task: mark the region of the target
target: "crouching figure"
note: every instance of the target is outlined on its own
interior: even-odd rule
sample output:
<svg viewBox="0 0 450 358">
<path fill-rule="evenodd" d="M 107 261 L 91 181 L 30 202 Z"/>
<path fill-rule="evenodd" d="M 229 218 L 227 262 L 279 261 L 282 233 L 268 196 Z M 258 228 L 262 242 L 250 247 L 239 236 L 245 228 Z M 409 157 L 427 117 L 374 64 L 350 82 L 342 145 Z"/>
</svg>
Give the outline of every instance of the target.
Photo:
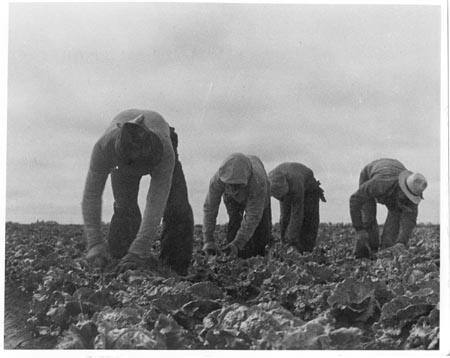
<svg viewBox="0 0 450 358">
<path fill-rule="evenodd" d="M 320 186 L 320 182 L 315 179 L 311 169 L 302 164 L 293 162 L 283 163 L 274 168 L 269 174 L 271 193 L 273 197 L 280 201 L 280 232 L 282 241 L 295 247 L 301 252 L 305 252 L 312 251 L 316 244 L 316 241 L 320 219 L 319 214 L 319 200 L 326 202 L 323 189 Z"/>
<path fill-rule="evenodd" d="M 223 251 L 233 257 L 238 256 L 244 258 L 259 255 L 264 257 L 266 246 L 271 244 L 271 214 L 269 181 L 263 164 L 258 157 L 236 153 L 229 156 L 223 163 L 210 181 L 208 194 L 204 203 L 204 214 L 203 229 L 204 243 L 203 250 L 208 254 L 215 254 L 219 251 L 214 240 L 214 233 L 218 211 L 222 196 L 229 218 L 227 234 L 227 245 Z"/>
<path fill-rule="evenodd" d="M 397 243 L 401 243 L 407 246 L 411 234 L 416 224 L 419 203 L 423 198 L 422 193 L 428 185 L 424 175 L 407 170 L 403 164 L 397 160 L 382 158 L 374 161 L 365 166 L 360 174 L 359 183 L 359 188 L 350 198 L 350 212 L 352 223 L 356 231 L 355 254 L 356 258 L 369 257 L 378 250 L 380 246 L 384 248 L 389 247 Z M 378 225 L 376 217 L 376 203 L 384 204 L 388 210 L 387 218 L 383 230 L 380 242 Z"/>
<path fill-rule="evenodd" d="M 188 199 L 186 183 L 177 151 L 178 139 L 174 129 L 156 112 L 144 110 L 130 109 L 118 114 L 102 136 L 95 144 L 92 153 L 82 201 L 82 211 L 87 242 L 87 258 L 99 265 L 105 264 L 109 254 L 121 260 L 119 264 L 119 271 L 142 266 L 153 265 L 159 261 L 151 255 L 151 245 L 155 242 L 159 225 L 163 219 L 160 260 L 180 274 L 185 274 L 190 263 L 193 243 L 193 214 Z M 111 179 L 114 202 L 114 212 L 107 237 L 107 243 L 103 239 L 100 228 L 103 190 L 109 174 Z M 152 176 L 142 218 L 138 203 L 138 194 L 140 181 L 143 176 L 148 174 Z"/>
</svg>

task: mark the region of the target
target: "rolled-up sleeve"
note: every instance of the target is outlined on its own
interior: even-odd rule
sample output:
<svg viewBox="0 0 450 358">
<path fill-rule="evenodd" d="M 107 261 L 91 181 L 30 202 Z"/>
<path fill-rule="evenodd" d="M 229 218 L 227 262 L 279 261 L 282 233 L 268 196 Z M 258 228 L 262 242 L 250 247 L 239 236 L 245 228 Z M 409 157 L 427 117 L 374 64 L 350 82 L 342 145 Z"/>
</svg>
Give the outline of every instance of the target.
<svg viewBox="0 0 450 358">
<path fill-rule="evenodd" d="M 255 231 L 262 218 L 265 206 L 267 193 L 268 191 L 267 182 L 263 181 L 265 182 L 259 183 L 252 183 L 250 190 L 249 197 L 245 209 L 244 216 L 239 229 L 233 242 L 239 249 L 243 249 L 243 248 Z"/>
<path fill-rule="evenodd" d="M 88 251 L 92 247 L 104 242 L 101 231 L 102 196 L 107 178 L 111 167 L 110 161 L 105 154 L 99 141 L 95 145 L 91 155 L 90 164 L 84 188 L 82 203 L 82 213 L 84 224 L 84 230 L 86 235 Z"/>
<path fill-rule="evenodd" d="M 209 189 L 203 207 L 204 214 L 203 223 L 203 233 L 205 242 L 209 242 L 214 241 L 214 234 L 221 198 L 224 192 L 224 185 L 220 181 L 218 177 L 218 172 L 210 179 Z"/>
</svg>

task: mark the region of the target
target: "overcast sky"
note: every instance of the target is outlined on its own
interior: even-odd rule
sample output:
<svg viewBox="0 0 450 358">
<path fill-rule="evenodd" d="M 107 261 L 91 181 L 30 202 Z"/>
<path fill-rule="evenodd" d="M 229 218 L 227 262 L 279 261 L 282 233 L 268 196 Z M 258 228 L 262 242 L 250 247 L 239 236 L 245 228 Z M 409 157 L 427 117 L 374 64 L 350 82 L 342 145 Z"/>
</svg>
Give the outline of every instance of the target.
<svg viewBox="0 0 450 358">
<path fill-rule="evenodd" d="M 440 106 L 440 8 L 436 6 L 324 5 L 266 5 L 105 3 L 101 4 L 13 3 L 10 7 L 8 90 L 6 220 L 24 223 L 50 219 L 62 223 L 81 223 L 81 198 L 92 146 L 118 112 L 128 108 L 150 109 L 159 112 L 178 132 L 180 157 L 185 173 L 196 223 L 202 223 L 202 206 L 210 179 L 228 153 L 239 152 L 260 156 L 268 172 L 281 162 L 296 161 L 308 165 L 322 183 L 328 203 L 321 204 L 321 222 L 350 222 L 348 198 L 357 188 L 359 172 L 366 163 L 381 157 L 398 158 L 409 170 L 422 172 L 430 182 L 419 209 L 419 222 L 439 222 Z M 108 179 L 103 202 L 103 221 L 109 222 L 112 212 L 112 193 Z M 142 180 L 140 202 L 142 206 L 150 181 Z M 278 223 L 279 204 L 273 199 L 273 220 Z M 218 221 L 227 222 L 222 204 Z M 384 222 L 385 210 L 380 207 L 379 221 Z"/>
</svg>

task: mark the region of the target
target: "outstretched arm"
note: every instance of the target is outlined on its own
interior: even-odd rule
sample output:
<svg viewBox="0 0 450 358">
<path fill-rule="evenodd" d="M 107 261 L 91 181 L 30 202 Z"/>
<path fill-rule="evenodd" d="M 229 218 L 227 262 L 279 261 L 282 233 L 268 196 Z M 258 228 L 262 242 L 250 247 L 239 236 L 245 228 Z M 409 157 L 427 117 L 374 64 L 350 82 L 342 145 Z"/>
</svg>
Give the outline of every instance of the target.
<svg viewBox="0 0 450 358">
<path fill-rule="evenodd" d="M 296 195 L 292 197 L 291 202 L 291 213 L 288 227 L 287 228 L 287 238 L 291 243 L 299 240 L 301 229 L 303 224 L 304 216 L 304 191 L 302 187 L 301 189 Z"/>
<path fill-rule="evenodd" d="M 390 187 L 392 187 L 392 183 L 390 182 L 383 181 L 372 179 L 360 184 L 359 189 L 355 193 L 351 195 L 350 200 L 350 214 L 353 226 L 358 231 L 365 229 L 362 217 L 362 209 L 364 204 L 373 200 L 377 197 L 385 194 Z"/>
<path fill-rule="evenodd" d="M 105 153 L 99 140 L 94 147 L 91 156 L 89 169 L 85 183 L 82 202 L 82 213 L 84 224 L 84 228 L 87 240 L 87 249 L 89 250 L 96 245 L 104 243 L 100 229 L 102 205 L 102 195 L 111 165 L 110 160 Z"/>
<path fill-rule="evenodd" d="M 291 201 L 288 197 L 284 197 L 280 202 L 280 230 L 281 242 L 285 242 L 286 238 L 285 237 L 286 230 L 288 226 L 290 220 L 291 210 Z"/>
<path fill-rule="evenodd" d="M 161 161 L 152 171 L 151 176 L 150 187 L 148 192 L 142 221 L 138 232 L 136 238 L 131 245 L 128 251 L 141 257 L 151 257 L 151 252 L 150 247 L 152 242 L 156 239 L 156 235 L 158 227 L 161 222 L 170 192 L 175 161 L 175 154 L 171 142 L 169 138 L 163 138 L 163 155 Z"/>
<path fill-rule="evenodd" d="M 244 248 L 246 244 L 251 237 L 255 231 L 257 227 L 260 222 L 263 215 L 265 202 L 267 193 L 267 183 L 265 182 L 259 185 L 255 185 L 255 187 L 251 189 L 245 210 L 244 216 L 240 227 L 233 242 L 236 246 L 240 250 Z"/>
<path fill-rule="evenodd" d="M 203 224 L 203 234 L 205 242 L 214 242 L 214 234 L 218 212 L 222 195 L 224 191 L 224 185 L 220 181 L 217 172 L 211 179 L 210 181 L 208 193 L 204 203 L 203 209 L 204 213 Z"/>
</svg>

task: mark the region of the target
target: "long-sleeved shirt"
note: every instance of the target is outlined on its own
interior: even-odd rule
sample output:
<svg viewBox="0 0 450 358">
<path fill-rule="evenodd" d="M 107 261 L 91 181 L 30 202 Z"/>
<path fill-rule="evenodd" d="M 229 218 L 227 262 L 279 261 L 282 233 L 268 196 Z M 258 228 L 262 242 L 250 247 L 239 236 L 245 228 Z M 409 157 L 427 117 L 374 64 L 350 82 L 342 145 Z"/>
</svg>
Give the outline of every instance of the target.
<svg viewBox="0 0 450 358">
<path fill-rule="evenodd" d="M 203 207 L 204 213 L 203 231 L 205 242 L 214 241 L 214 233 L 218 211 L 221 199 L 224 194 L 232 196 L 232 198 L 242 204 L 245 204 L 245 214 L 240 227 L 233 242 L 241 250 L 253 234 L 261 220 L 264 209 L 268 207 L 270 203 L 270 187 L 265 169 L 263 164 L 259 158 L 255 156 L 247 155 L 246 157 L 250 165 L 250 174 L 247 185 L 237 192 L 233 193 L 228 190 L 228 186 L 220 180 L 220 174 L 221 170 L 217 171 L 210 181 L 208 193 Z M 226 161 L 223 165 L 227 165 Z"/>
<path fill-rule="evenodd" d="M 402 211 L 402 222 L 409 222 L 408 226 L 415 226 L 417 215 L 417 206 L 411 202 L 408 206 L 410 210 L 402 210 L 398 205 L 396 195 L 399 188 L 399 174 L 404 171 L 407 170 L 402 163 L 394 159 L 383 158 L 372 162 L 365 166 L 361 173 L 360 178 L 359 188 L 350 198 L 350 211 L 352 223 L 356 230 L 365 229 L 362 219 L 362 208 L 365 203 L 371 200 L 377 200 L 375 201 L 386 206 L 389 210 L 398 211 Z M 402 231 L 406 232 L 411 230 L 403 228 Z"/>
<path fill-rule="evenodd" d="M 142 221 L 135 240 L 130 247 L 128 251 L 143 257 L 150 255 L 150 243 L 154 240 L 165 209 L 170 190 L 175 162 L 175 156 L 170 137 L 170 129 L 168 123 L 156 112 L 144 110 L 130 109 L 120 113 L 114 118 L 102 137 L 95 143 L 91 156 L 90 164 L 83 195 L 82 210 L 88 249 L 96 245 L 104 242 L 100 229 L 103 190 L 108 176 L 112 169 L 118 167 L 121 171 L 130 175 L 151 175 L 151 180 Z M 159 137 L 162 145 L 162 155 L 160 161 L 154 165 L 134 166 L 121 162 L 115 149 L 116 140 L 120 132 L 118 125 L 131 121 L 143 113 L 143 125 Z"/>
</svg>

